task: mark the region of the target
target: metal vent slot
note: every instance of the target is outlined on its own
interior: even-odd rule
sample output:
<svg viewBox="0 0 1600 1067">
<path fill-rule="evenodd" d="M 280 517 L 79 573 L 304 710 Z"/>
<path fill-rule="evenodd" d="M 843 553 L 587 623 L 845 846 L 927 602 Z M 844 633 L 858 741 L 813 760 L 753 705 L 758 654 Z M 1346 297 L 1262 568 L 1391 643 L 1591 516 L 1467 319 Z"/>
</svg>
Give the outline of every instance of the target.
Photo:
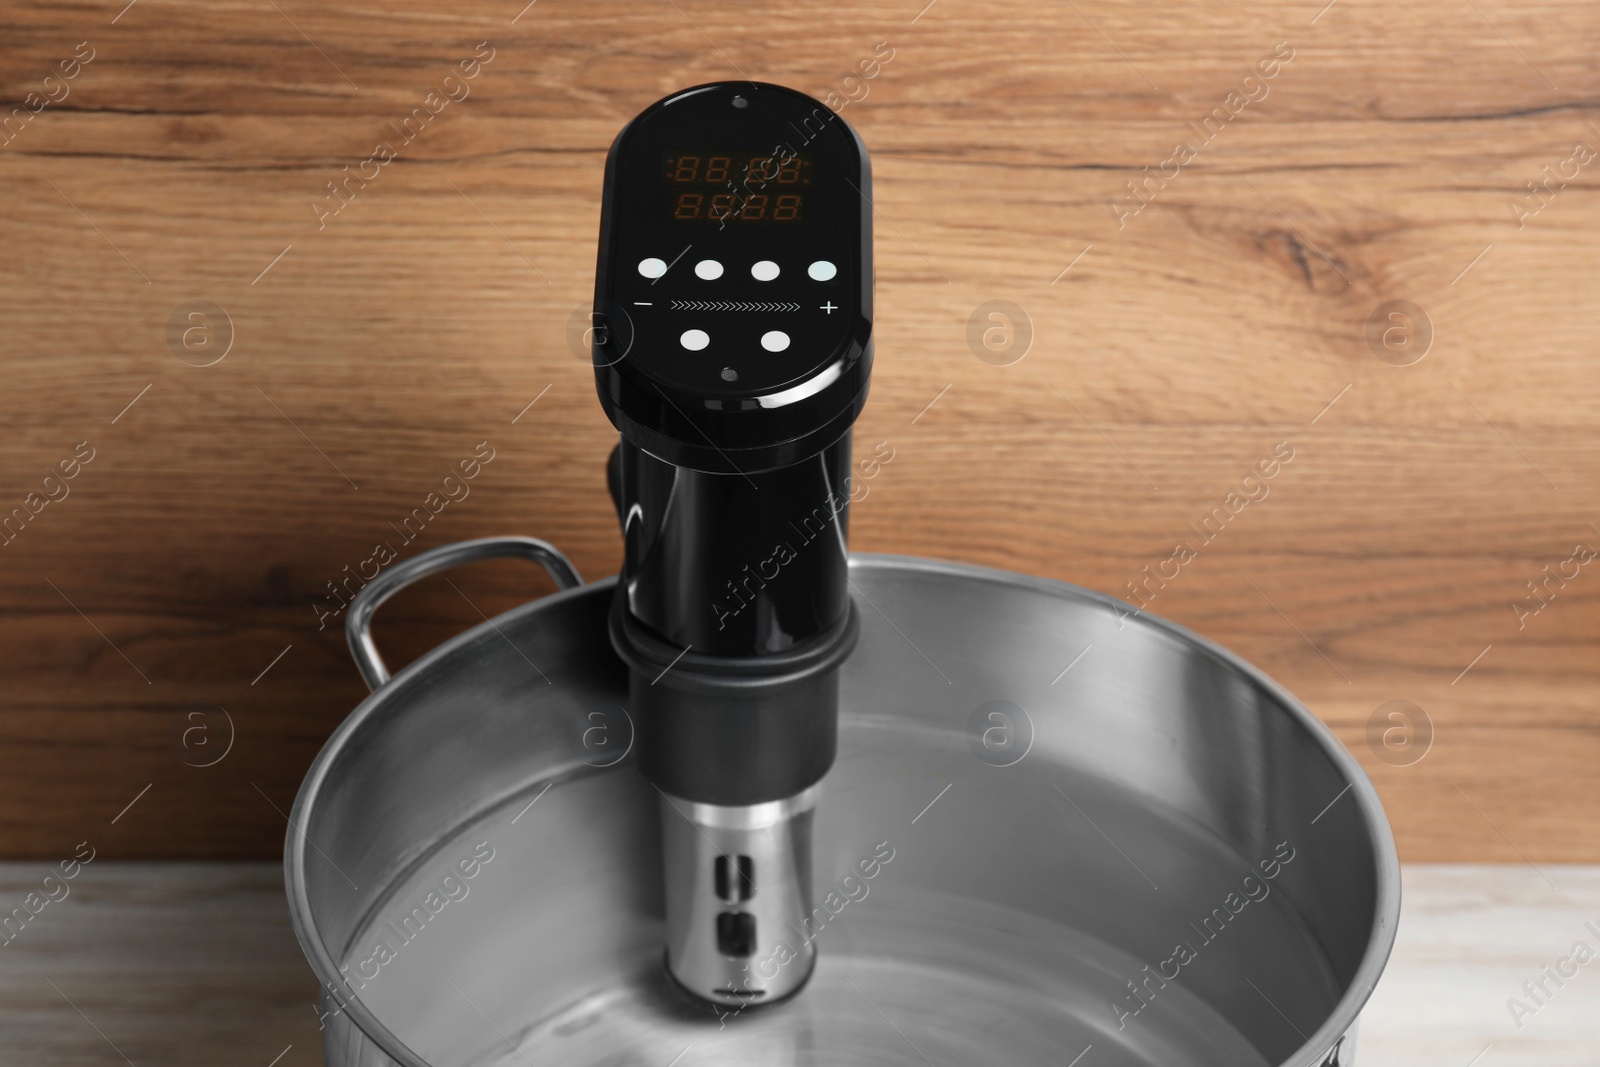
<svg viewBox="0 0 1600 1067">
<path fill-rule="evenodd" d="M 714 874 L 715 890 L 720 901 L 732 905 L 748 901 L 754 895 L 755 889 L 753 861 L 749 856 L 742 855 L 735 857 L 720 855 L 715 859 Z"/>
<path fill-rule="evenodd" d="M 756 923 L 754 915 L 744 912 L 725 912 L 718 915 L 716 928 L 717 932 L 718 949 L 725 957 L 746 958 L 754 955 L 756 942 Z"/>
</svg>

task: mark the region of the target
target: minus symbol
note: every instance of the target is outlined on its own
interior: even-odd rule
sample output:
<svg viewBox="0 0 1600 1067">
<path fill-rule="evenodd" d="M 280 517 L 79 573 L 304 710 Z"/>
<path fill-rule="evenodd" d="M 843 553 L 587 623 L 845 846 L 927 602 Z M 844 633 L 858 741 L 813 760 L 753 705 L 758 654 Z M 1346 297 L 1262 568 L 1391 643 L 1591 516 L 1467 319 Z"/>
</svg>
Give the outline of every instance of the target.
<svg viewBox="0 0 1600 1067">
<path fill-rule="evenodd" d="M 634 306 L 654 306 L 649 302 L 634 302 Z"/>
</svg>

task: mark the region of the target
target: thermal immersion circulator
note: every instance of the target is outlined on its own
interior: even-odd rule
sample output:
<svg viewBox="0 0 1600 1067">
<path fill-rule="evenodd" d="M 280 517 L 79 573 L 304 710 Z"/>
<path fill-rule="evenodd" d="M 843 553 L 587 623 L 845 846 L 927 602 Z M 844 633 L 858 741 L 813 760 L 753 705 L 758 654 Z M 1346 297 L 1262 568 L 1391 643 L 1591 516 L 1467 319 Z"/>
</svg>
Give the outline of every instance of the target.
<svg viewBox="0 0 1600 1067">
<path fill-rule="evenodd" d="M 690 994 L 720 1004 L 769 1004 L 799 990 L 812 970 L 811 823 L 820 783 L 835 757 L 840 666 L 857 641 L 858 623 L 847 580 L 847 516 L 851 482 L 851 428 L 867 397 L 872 355 L 871 187 L 868 154 L 853 130 L 816 99 L 775 85 L 739 82 L 690 88 L 651 105 L 618 134 L 607 159 L 596 278 L 592 351 L 600 403 L 620 434 L 607 479 L 623 529 L 625 556 L 609 626 L 611 643 L 628 667 L 639 769 L 660 793 L 668 972 Z"/>
</svg>

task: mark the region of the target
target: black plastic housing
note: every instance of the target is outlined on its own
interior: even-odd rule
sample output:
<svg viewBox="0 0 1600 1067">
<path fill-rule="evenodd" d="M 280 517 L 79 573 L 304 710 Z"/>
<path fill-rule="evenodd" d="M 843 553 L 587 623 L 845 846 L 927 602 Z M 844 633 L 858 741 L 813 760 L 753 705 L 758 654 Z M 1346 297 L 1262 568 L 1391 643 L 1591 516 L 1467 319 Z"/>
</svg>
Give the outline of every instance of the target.
<svg viewBox="0 0 1600 1067">
<path fill-rule="evenodd" d="M 641 772 L 670 795 L 711 804 L 753 804 L 795 795 L 822 779 L 835 757 L 839 666 L 854 647 L 858 628 L 846 578 L 852 425 L 866 399 L 872 358 L 871 170 L 861 141 L 839 117 L 808 96 L 777 86 L 740 82 L 703 86 L 670 96 L 647 109 L 620 132 L 608 155 L 595 298 L 594 362 L 601 405 L 622 436 L 607 475 L 624 533 L 625 557 L 610 629 L 613 645 L 629 666 Z"/>
<path fill-rule="evenodd" d="M 804 644 L 837 624 L 848 608 L 848 507 L 851 488 L 851 435 L 848 430 L 838 440 L 800 462 L 746 476 L 711 474 L 671 465 L 624 439 L 617 450 L 618 510 L 623 522 L 625 561 L 619 592 L 631 615 L 658 637 L 680 649 L 690 647 L 699 654 L 743 657 L 777 655 Z"/>
<path fill-rule="evenodd" d="M 607 159 L 595 292 L 594 362 L 601 405 L 625 438 L 671 464 L 710 473 L 749 474 L 798 462 L 832 443 L 851 425 L 866 401 L 872 357 L 871 173 L 866 150 L 852 128 L 820 102 L 793 90 L 760 83 L 738 82 L 701 86 L 675 94 L 647 108 L 617 135 Z M 762 154 L 780 171 L 790 159 L 801 174 L 793 186 L 737 173 L 723 185 L 673 183 L 668 166 L 703 147 L 702 159 L 731 158 L 733 172 Z M 755 196 L 780 197 L 788 187 L 804 198 L 804 213 L 794 222 L 741 221 Z M 721 220 L 677 220 L 673 204 L 685 194 L 729 197 L 734 209 Z M 709 327 L 713 342 L 704 350 L 685 352 L 678 340 L 688 326 Z M 774 326 L 793 333 L 793 343 L 782 352 L 763 351 L 757 338 Z M 751 266 L 762 261 L 777 263 L 782 273 L 769 281 L 752 277 Z M 706 281 L 694 269 L 707 257 L 723 265 L 722 276 Z M 818 260 L 831 263 L 838 273 L 824 281 L 808 276 L 807 267 Z M 647 258 L 670 264 L 662 277 L 645 277 L 638 267 Z M 690 311 L 695 302 L 723 308 Z"/>
<path fill-rule="evenodd" d="M 838 669 L 856 645 L 860 625 L 852 604 L 836 625 L 803 646 L 777 656 L 740 658 L 697 655 L 661 642 L 637 624 L 618 597 L 610 621 L 611 642 L 630 669 L 630 704 L 636 724 L 636 748 L 640 773 L 670 795 L 707 804 L 748 805 L 794 796 L 822 779 L 835 760 L 837 739 Z"/>
</svg>

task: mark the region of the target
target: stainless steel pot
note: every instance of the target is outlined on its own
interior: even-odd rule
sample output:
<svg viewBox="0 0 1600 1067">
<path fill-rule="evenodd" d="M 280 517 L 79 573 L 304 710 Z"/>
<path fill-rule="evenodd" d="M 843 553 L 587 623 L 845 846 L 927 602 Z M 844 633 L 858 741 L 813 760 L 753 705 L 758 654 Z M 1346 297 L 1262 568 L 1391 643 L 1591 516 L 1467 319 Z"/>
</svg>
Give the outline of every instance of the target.
<svg viewBox="0 0 1600 1067">
<path fill-rule="evenodd" d="M 791 922 L 794 957 L 816 948 L 816 974 L 794 1000 L 741 1012 L 684 998 L 663 976 L 657 797 L 631 767 L 624 673 L 605 636 L 612 579 L 585 586 L 553 547 L 522 537 L 449 546 L 393 566 L 367 587 L 349 619 L 352 649 L 375 692 L 339 727 L 308 772 L 294 807 L 284 862 L 294 926 L 323 987 L 325 1055 L 333 1067 L 547 1064 L 655 1067 L 1018 1064 L 1095 1067 L 1141 1064 L 1350 1065 L 1358 1014 L 1386 962 L 1399 916 L 1399 870 L 1390 830 L 1370 781 L 1324 726 L 1282 688 L 1225 650 L 1177 626 L 1068 584 L 922 559 L 855 555 L 849 573 L 863 623 L 860 645 L 844 669 L 838 762 L 820 787 L 813 822 L 816 911 Z M 507 553 L 542 561 L 565 590 L 502 615 L 437 648 L 389 680 L 365 629 L 377 604 L 415 577 L 467 559 Z"/>
</svg>

